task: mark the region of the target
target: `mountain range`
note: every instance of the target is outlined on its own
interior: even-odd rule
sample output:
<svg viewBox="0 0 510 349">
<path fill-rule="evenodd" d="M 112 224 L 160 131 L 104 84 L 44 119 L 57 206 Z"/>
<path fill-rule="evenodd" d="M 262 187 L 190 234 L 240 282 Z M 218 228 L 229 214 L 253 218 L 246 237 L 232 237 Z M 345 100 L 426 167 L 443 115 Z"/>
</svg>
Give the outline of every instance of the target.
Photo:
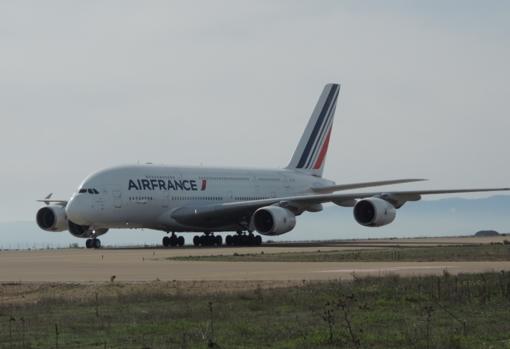
<svg viewBox="0 0 510 349">
<path fill-rule="evenodd" d="M 288 240 L 306 240 L 370 238 L 406 237 L 429 236 L 448 236 L 471 235 L 480 230 L 495 230 L 501 233 L 510 233 L 510 196 L 494 196 L 487 198 L 468 199 L 462 198 L 449 198 L 408 203 L 398 210 L 396 220 L 388 226 L 377 228 L 367 228 L 356 223 L 352 215 L 352 209 L 334 206 L 326 206 L 323 212 L 313 214 L 305 213 L 297 218 L 297 224 L 295 229 L 289 233 L 275 237 L 264 237 L 264 239 L 277 241 Z M 54 233 L 41 230 L 34 221 L 28 221 L 18 222 L 0 222 L 0 249 L 14 249 L 66 247 L 73 243 L 84 244 L 84 240 L 73 237 L 67 232 Z M 159 245 L 164 234 L 160 232 L 148 230 L 113 230 L 101 237 L 103 245 Z M 191 242 L 193 234 L 185 234 L 187 242 Z"/>
</svg>

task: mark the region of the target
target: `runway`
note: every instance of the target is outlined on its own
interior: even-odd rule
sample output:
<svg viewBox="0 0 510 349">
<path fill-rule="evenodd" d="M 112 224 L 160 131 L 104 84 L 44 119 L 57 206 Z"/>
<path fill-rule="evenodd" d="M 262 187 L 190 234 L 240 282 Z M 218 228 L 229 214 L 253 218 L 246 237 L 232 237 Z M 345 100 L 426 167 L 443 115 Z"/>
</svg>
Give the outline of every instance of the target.
<svg viewBox="0 0 510 349">
<path fill-rule="evenodd" d="M 0 282 L 108 282 L 114 275 L 116 281 L 125 282 L 163 281 L 220 280 L 232 281 L 239 280 L 281 280 L 310 280 L 351 279 L 355 276 L 379 276 L 393 274 L 404 276 L 419 275 L 440 275 L 446 270 L 452 274 L 474 272 L 510 270 L 510 261 L 415 262 L 237 262 L 168 260 L 167 257 L 182 256 L 245 253 L 273 253 L 306 251 L 352 249 L 385 247 L 389 244 L 403 244 L 402 241 L 390 240 L 375 241 L 371 240 L 357 243 L 313 245 L 287 246 L 271 246 L 232 248 L 178 249 L 105 249 L 99 250 L 73 249 L 30 251 L 0 251 Z M 422 238 L 419 242 L 408 240 L 403 243 L 433 244 L 455 243 L 450 240 L 436 241 Z"/>
</svg>

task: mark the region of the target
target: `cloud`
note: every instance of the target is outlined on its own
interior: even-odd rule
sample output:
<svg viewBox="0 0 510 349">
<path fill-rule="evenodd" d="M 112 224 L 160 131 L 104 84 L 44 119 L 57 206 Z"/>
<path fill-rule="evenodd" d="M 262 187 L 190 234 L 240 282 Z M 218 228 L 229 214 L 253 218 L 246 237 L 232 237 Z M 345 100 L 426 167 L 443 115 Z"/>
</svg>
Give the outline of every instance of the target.
<svg viewBox="0 0 510 349">
<path fill-rule="evenodd" d="M 159 163 L 281 167 L 288 161 L 324 83 L 337 80 L 343 84 L 325 175 L 339 182 L 346 182 L 414 176 L 433 179 L 420 187 L 434 187 L 508 185 L 507 138 L 510 123 L 508 103 L 510 72 L 507 63 L 510 59 L 508 8 L 504 1 L 480 5 L 476 2 L 393 2 L 382 5 L 377 2 L 298 1 L 208 2 L 125 1 L 49 2 L 22 1 L 0 3 L 0 81 L 2 132 L 0 139 L 3 199 L 0 220 L 31 218 L 38 206 L 33 200 L 52 191 L 64 198 L 70 195 L 85 176 L 102 167 L 141 160 Z"/>
</svg>

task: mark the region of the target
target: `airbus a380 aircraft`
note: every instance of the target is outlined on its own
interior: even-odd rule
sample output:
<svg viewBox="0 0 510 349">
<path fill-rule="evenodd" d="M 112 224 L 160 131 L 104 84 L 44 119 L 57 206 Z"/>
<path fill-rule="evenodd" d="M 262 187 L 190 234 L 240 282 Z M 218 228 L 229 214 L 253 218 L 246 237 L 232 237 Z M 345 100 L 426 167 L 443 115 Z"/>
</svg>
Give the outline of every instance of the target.
<svg viewBox="0 0 510 349">
<path fill-rule="evenodd" d="M 475 192 L 504 191 L 510 188 L 397 191 L 377 191 L 350 193 L 334 193 L 341 191 L 393 184 L 421 181 L 421 179 L 405 179 L 337 185 L 333 181 L 322 178 L 340 87 L 340 84 L 327 84 L 324 89 L 288 166 L 281 170 L 261 169 L 188 167 L 174 166 L 161 166 L 152 164 L 119 166 L 105 169 L 92 174 L 84 180 L 69 201 L 51 199 L 51 194 L 41 201 L 47 204 L 36 213 L 37 224 L 44 230 L 57 232 L 67 230 L 76 237 L 87 238 L 86 243 L 87 248 L 99 248 L 101 243 L 98 237 L 112 228 L 146 228 L 159 230 L 172 234 L 163 238 L 163 246 L 184 246 L 184 236 L 177 236 L 174 232 L 204 232 L 202 236 L 196 235 L 192 242 L 198 246 L 221 245 L 223 238 L 215 232 L 238 232 L 226 237 L 226 245 L 261 244 L 261 235 L 253 235 L 254 230 L 263 235 L 279 235 L 289 232 L 295 227 L 296 217 L 304 212 L 320 212 L 324 203 L 332 203 L 344 207 L 353 207 L 354 218 L 359 224 L 369 227 L 379 227 L 390 223 L 396 218 L 396 210 L 407 202 L 420 200 L 421 195 Z"/>
</svg>

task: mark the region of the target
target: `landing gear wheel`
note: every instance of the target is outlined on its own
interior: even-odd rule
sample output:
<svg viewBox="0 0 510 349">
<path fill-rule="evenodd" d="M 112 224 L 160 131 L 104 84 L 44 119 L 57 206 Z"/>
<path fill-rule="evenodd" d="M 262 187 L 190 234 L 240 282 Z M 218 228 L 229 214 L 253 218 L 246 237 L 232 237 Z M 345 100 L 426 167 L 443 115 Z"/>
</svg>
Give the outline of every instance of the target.
<svg viewBox="0 0 510 349">
<path fill-rule="evenodd" d="M 216 246 L 221 247 L 222 245 L 222 236 L 220 235 L 218 235 L 214 237 L 215 242 Z"/>
<path fill-rule="evenodd" d="M 262 244 L 262 237 L 259 235 L 255 235 L 252 233 L 248 233 L 248 234 L 240 232 L 236 232 L 238 233 L 235 235 L 228 235 L 226 238 L 226 245 L 229 246 L 258 246 Z"/>
<path fill-rule="evenodd" d="M 164 236 L 166 237 L 163 237 L 162 242 L 163 246 L 165 247 L 169 247 L 170 245 L 170 238 L 168 236 Z"/>
<path fill-rule="evenodd" d="M 197 246 L 197 248 L 200 244 L 200 236 L 197 235 L 193 237 L 193 242 L 194 246 Z"/>
<path fill-rule="evenodd" d="M 181 247 L 184 245 L 185 241 L 184 237 L 183 236 L 179 236 L 177 239 L 177 245 Z"/>
<path fill-rule="evenodd" d="M 98 239 L 94 239 L 92 240 L 93 244 L 93 248 L 97 249 L 101 248 L 101 241 Z"/>
<path fill-rule="evenodd" d="M 177 246 L 177 237 L 174 235 L 173 234 L 170 238 L 170 245 L 173 247 Z"/>
<path fill-rule="evenodd" d="M 88 249 L 93 247 L 92 240 L 93 239 L 87 239 L 86 242 L 86 248 Z"/>
</svg>

